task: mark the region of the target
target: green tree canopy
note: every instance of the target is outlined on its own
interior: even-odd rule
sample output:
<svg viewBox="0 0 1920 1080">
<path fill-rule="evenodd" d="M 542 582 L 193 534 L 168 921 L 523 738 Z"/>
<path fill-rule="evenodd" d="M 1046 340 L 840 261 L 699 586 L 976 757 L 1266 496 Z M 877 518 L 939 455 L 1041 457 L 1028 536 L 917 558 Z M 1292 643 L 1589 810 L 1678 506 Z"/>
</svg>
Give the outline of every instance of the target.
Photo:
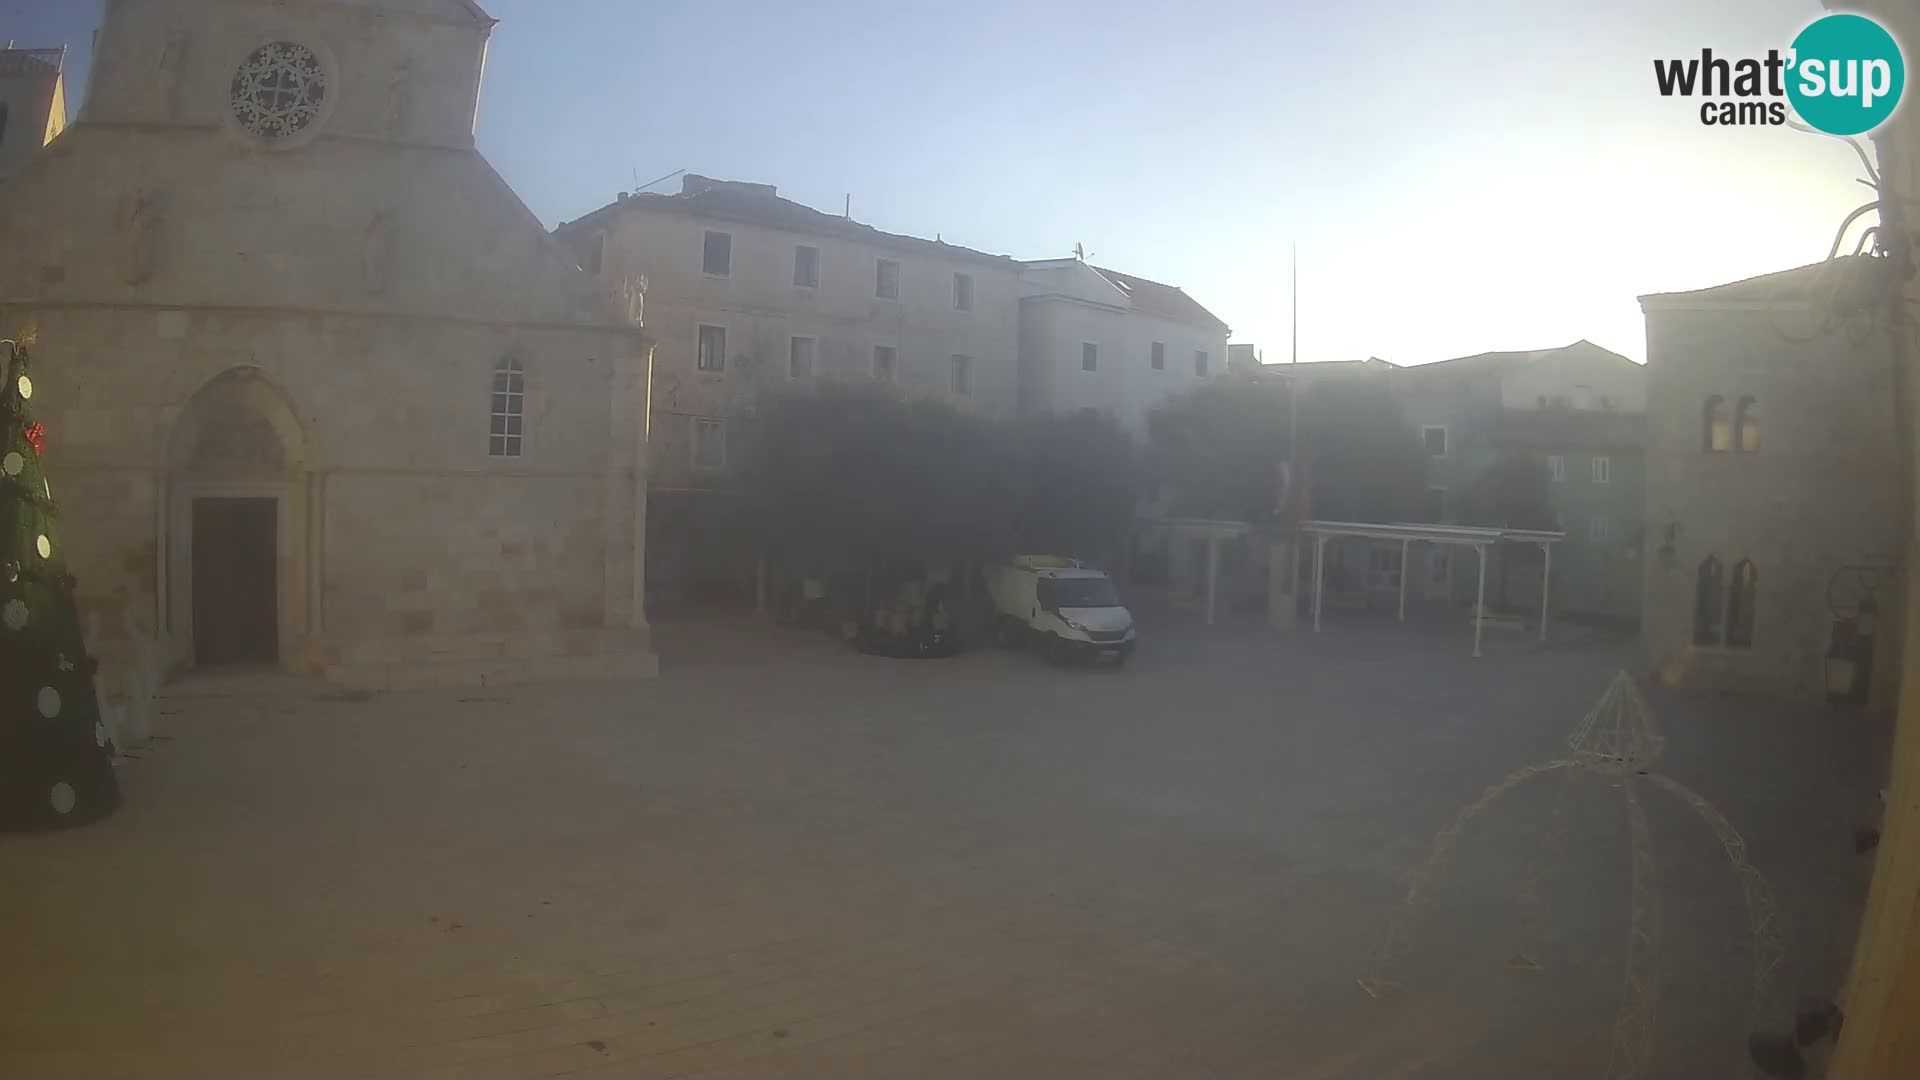
<svg viewBox="0 0 1920 1080">
<path fill-rule="evenodd" d="M 823 380 L 775 389 L 763 404 L 748 475 L 769 553 L 789 563 L 823 571 L 860 568 L 877 561 L 933 559 L 976 561 L 1026 551 L 1101 557 L 1124 549 L 1135 501 L 1134 455 L 1128 435 L 1110 420 L 1091 414 L 995 421 L 956 407 L 950 400 L 868 380 Z"/>
<path fill-rule="evenodd" d="M 1264 376 L 1220 378 L 1174 398 L 1151 417 L 1148 455 L 1154 480 L 1172 493 L 1174 514 L 1259 522 L 1271 520 L 1279 493 L 1279 470 L 1291 453 L 1289 387 L 1286 379 Z M 1384 380 L 1323 380 L 1302 393 L 1297 409 L 1301 427 L 1299 449 L 1308 471 L 1314 515 L 1328 520 L 1405 521 L 1417 513 L 1425 485 L 1425 456 L 1416 434 Z"/>
<path fill-rule="evenodd" d="M 1510 451 L 1501 454 L 1475 480 L 1469 490 L 1465 513 L 1468 524 L 1510 528 L 1552 530 L 1557 528 L 1551 501 L 1549 470 L 1543 458 L 1534 452 Z"/>
</svg>

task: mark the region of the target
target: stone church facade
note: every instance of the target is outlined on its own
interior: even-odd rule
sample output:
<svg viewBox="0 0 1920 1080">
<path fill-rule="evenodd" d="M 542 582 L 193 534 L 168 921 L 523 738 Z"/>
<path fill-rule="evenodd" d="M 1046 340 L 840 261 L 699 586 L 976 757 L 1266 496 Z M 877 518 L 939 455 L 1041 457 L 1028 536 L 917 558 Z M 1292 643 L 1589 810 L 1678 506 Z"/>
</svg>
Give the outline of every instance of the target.
<svg viewBox="0 0 1920 1080">
<path fill-rule="evenodd" d="M 645 419 L 650 347 L 634 308 L 602 293 L 475 150 L 473 130 L 491 19 L 469 0 L 148 0 L 109 3 L 79 121 L 0 191 L 0 329 L 36 333 L 37 408 L 46 425 L 49 472 L 104 669 L 271 665 L 372 689 L 538 679 L 652 675 L 644 601 Z"/>
</svg>

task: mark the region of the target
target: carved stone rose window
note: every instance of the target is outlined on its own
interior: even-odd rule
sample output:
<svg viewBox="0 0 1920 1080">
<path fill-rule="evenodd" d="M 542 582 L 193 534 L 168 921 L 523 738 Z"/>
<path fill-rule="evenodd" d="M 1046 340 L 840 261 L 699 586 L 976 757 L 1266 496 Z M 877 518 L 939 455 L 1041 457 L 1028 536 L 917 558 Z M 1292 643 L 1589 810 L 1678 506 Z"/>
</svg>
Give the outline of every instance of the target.
<svg viewBox="0 0 1920 1080">
<path fill-rule="evenodd" d="M 255 50 L 237 70 L 231 83 L 231 105 L 235 117 L 246 132 L 271 143 L 302 133 L 321 116 L 328 88 L 326 72 L 318 56 L 306 46 L 288 42 L 274 42 Z"/>
</svg>

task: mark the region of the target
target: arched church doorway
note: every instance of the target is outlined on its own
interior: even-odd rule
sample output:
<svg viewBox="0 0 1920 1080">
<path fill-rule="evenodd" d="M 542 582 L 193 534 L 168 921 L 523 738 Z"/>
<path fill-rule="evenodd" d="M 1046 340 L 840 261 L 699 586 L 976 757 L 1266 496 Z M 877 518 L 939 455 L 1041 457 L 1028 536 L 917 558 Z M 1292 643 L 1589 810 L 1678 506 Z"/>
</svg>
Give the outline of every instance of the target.
<svg viewBox="0 0 1920 1080">
<path fill-rule="evenodd" d="M 169 618 L 186 654 L 178 658 L 195 667 L 276 666 L 295 649 L 303 599 L 304 437 L 286 398 L 254 369 L 242 368 L 224 373 L 197 392 L 176 424 L 169 450 L 169 479 L 171 575 Z"/>
</svg>

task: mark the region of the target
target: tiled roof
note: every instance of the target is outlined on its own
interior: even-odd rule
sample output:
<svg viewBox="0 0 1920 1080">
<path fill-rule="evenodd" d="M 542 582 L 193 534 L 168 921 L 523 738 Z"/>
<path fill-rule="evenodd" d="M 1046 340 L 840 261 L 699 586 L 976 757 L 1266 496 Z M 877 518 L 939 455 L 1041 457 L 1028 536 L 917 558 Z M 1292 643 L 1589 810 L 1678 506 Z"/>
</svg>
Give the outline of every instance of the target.
<svg viewBox="0 0 1920 1080">
<path fill-rule="evenodd" d="M 689 174 L 679 194 L 640 193 L 626 197 L 578 220 L 561 226 L 560 232 L 570 231 L 628 208 L 672 213 L 692 217 L 753 224 L 796 233 L 842 239 L 923 255 L 991 261 L 1013 269 L 1013 259 L 939 241 L 885 232 L 841 216 L 822 212 L 778 195 L 774 186 L 712 179 Z"/>
<path fill-rule="evenodd" d="M 1542 358 L 1579 349 L 1613 358 L 1624 364 L 1634 363 L 1629 358 L 1583 339 L 1567 346 L 1551 349 L 1489 352 L 1423 364 L 1409 365 L 1399 369 L 1406 374 L 1434 373 L 1454 376 L 1490 373 L 1526 365 Z"/>
<path fill-rule="evenodd" d="M 53 76 L 62 70 L 65 52 L 65 48 L 39 49 L 9 48 L 0 50 L 0 77 Z"/>
<path fill-rule="evenodd" d="M 1134 311 L 1188 324 L 1228 330 L 1228 325 L 1179 288 L 1095 266 L 1091 268 L 1127 293 Z"/>
<path fill-rule="evenodd" d="M 1643 295 L 1639 299 L 1644 306 L 1650 302 L 1656 305 L 1697 300 L 1747 302 L 1800 302 L 1870 288 L 1880 274 L 1888 271 L 1892 265 L 1887 260 L 1861 255 L 1847 256 L 1697 290 Z"/>
</svg>

